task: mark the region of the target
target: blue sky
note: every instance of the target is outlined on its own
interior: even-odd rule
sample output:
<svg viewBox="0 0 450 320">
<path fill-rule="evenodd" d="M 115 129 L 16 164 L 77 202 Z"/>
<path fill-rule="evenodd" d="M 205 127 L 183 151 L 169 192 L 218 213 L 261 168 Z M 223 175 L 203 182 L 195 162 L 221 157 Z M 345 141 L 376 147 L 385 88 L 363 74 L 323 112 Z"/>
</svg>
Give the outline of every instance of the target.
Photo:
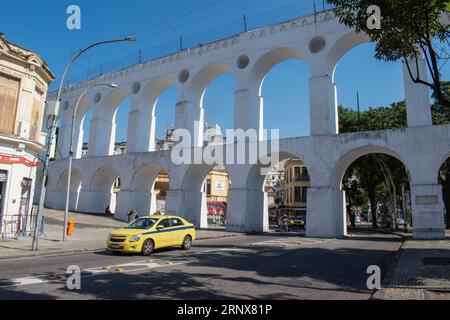
<svg viewBox="0 0 450 320">
<path fill-rule="evenodd" d="M 56 75 L 60 76 L 71 53 L 98 40 L 120 37 L 133 33 L 139 38 L 135 44 L 120 44 L 94 49 L 78 62 L 71 74 L 78 75 L 89 67 L 97 66 L 124 57 L 137 57 L 137 52 L 170 43 L 176 46 L 179 35 L 184 35 L 185 47 L 242 31 L 242 16 L 247 14 L 249 29 L 311 13 L 313 0 L 278 0 L 274 1 L 246 0 L 229 0 L 225 1 L 209 0 L 134 0 L 124 1 L 112 0 L 44 1 L 28 0 L 26 5 L 18 1 L 8 2 L 8 10 L 0 10 L 0 31 L 5 33 L 7 39 L 41 54 Z M 374 60 L 374 45 L 367 44 L 353 49 L 339 62 L 335 78 L 338 89 L 339 103 L 349 107 L 356 107 L 356 91 L 360 92 L 362 109 L 384 105 L 404 99 L 401 63 L 385 63 Z M 265 103 L 265 128 L 278 128 L 282 137 L 309 135 L 309 105 L 308 88 L 309 70 L 303 61 L 287 61 L 274 67 L 267 76 L 263 88 Z M 206 92 L 205 101 L 206 122 L 219 124 L 224 129 L 233 127 L 233 109 L 236 86 L 232 76 L 224 75 L 213 82 Z M 166 126 L 174 122 L 176 93 L 172 87 L 164 93 L 157 106 L 157 137 L 163 137 Z M 66 8 L 72 4 L 80 5 L 82 12 L 82 31 L 71 31 L 66 28 Z M 125 141 L 129 103 L 124 101 L 117 112 L 117 141 Z M 84 130 L 88 130 L 92 113 L 88 112 Z M 449 66 L 443 71 L 445 79 L 449 79 L 450 70 Z M 322 4 L 322 0 L 316 0 L 318 9 Z M 151 51 L 159 54 L 162 49 Z"/>
</svg>

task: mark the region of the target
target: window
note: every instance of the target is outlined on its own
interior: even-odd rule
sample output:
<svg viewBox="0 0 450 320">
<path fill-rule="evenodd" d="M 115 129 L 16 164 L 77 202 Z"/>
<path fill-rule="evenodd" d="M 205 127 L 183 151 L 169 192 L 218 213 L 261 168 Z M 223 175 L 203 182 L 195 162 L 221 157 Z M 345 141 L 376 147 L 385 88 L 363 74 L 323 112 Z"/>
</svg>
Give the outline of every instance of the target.
<svg viewBox="0 0 450 320">
<path fill-rule="evenodd" d="M 211 195 L 211 186 L 212 182 L 211 179 L 208 179 L 207 182 L 207 189 L 206 191 L 207 195 Z"/>
<path fill-rule="evenodd" d="M 141 218 L 134 221 L 134 222 L 124 229 L 148 229 L 152 227 L 157 221 L 156 219 L 148 218 Z"/>
<path fill-rule="evenodd" d="M 184 225 L 182 221 L 180 219 L 174 218 L 172 219 L 171 220 L 171 226 L 173 227 L 182 226 Z"/>
<path fill-rule="evenodd" d="M 163 226 L 165 228 L 170 228 L 171 226 L 170 220 L 169 219 L 165 219 L 159 223 L 158 226 Z"/>
<path fill-rule="evenodd" d="M 302 202 L 302 188 L 300 187 L 295 187 L 295 202 Z"/>
<path fill-rule="evenodd" d="M 302 167 L 302 176 L 305 177 L 309 176 L 309 173 L 306 167 Z"/>
<path fill-rule="evenodd" d="M 295 167 L 295 177 L 297 177 L 301 176 L 301 167 Z"/>
<path fill-rule="evenodd" d="M 17 104 L 19 89 L 20 81 L 4 76 L 0 74 L 0 132 L 8 134 L 14 134 L 14 127 L 17 109 Z"/>
</svg>

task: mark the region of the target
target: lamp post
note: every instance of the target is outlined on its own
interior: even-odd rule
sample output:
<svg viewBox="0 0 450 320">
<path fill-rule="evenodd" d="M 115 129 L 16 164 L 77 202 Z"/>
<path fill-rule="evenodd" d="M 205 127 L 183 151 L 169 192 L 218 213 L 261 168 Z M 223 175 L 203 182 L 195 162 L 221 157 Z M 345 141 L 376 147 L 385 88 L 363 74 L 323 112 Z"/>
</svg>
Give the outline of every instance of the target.
<svg viewBox="0 0 450 320">
<path fill-rule="evenodd" d="M 39 203 L 39 207 L 35 224 L 35 228 L 33 238 L 32 247 L 32 251 L 38 250 L 38 246 L 40 234 L 40 228 L 43 214 L 46 191 L 46 185 L 48 173 L 48 168 L 50 160 L 50 154 L 56 130 L 56 123 L 57 117 L 56 112 L 51 116 L 51 127 L 47 145 L 47 149 L 44 164 L 42 180 L 41 193 Z M 97 46 L 110 43 L 123 42 L 129 42 L 136 41 L 136 38 L 133 36 L 127 36 L 126 38 L 120 39 L 101 41 L 93 44 L 83 49 L 76 55 L 71 59 L 69 63 L 66 67 L 60 81 L 60 85 L 57 94 L 56 104 L 54 109 L 58 112 L 65 78 L 76 60 L 78 58 L 85 52 L 90 49 Z M 64 225 L 64 230 L 66 227 Z"/>
<path fill-rule="evenodd" d="M 97 83 L 99 84 L 94 84 L 87 87 L 81 94 L 78 99 L 73 111 L 72 117 L 71 132 L 70 137 L 69 160 L 68 176 L 67 181 L 66 195 L 65 210 L 64 218 L 63 239 L 64 243 L 67 239 L 67 235 L 66 228 L 68 221 L 68 216 L 70 197 L 71 177 L 72 173 L 73 151 L 74 134 L 76 115 L 80 104 L 82 100 L 89 90 L 96 87 L 103 86 L 107 86 L 111 88 L 115 88 L 119 87 L 115 84 L 101 83 Z"/>
</svg>

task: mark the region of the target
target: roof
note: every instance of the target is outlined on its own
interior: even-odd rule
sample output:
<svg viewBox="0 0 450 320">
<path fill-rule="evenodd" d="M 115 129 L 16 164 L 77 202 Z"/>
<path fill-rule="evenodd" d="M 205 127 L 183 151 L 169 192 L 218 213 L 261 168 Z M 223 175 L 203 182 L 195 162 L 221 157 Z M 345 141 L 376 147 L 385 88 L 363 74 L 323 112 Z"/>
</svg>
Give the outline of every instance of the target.
<svg viewBox="0 0 450 320">
<path fill-rule="evenodd" d="M 54 81 L 55 77 L 51 72 L 46 62 L 41 58 L 39 54 L 24 48 L 5 39 L 4 37 L 4 33 L 0 31 L 0 52 L 5 53 L 11 57 L 42 69 L 44 72 L 47 78 L 46 80 L 49 82 Z"/>
</svg>

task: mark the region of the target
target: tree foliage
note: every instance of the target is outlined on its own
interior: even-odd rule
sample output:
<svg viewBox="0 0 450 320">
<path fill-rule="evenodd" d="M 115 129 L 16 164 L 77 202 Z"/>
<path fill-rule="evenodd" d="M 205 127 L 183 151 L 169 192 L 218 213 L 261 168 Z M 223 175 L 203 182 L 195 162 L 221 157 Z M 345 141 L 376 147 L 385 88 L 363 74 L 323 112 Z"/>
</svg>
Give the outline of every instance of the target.
<svg viewBox="0 0 450 320">
<path fill-rule="evenodd" d="M 394 226 L 397 217 L 396 212 L 402 201 L 401 196 L 402 187 L 409 191 L 409 177 L 403 164 L 395 158 L 384 154 L 371 154 L 360 158 L 351 164 L 346 173 L 343 180 L 343 187 L 347 195 L 348 206 L 355 208 L 364 208 L 368 205 L 372 214 L 373 227 L 377 227 L 377 220 L 376 212 L 379 207 L 385 208 L 384 221 L 389 225 Z M 407 125 L 406 105 L 404 100 L 393 104 L 389 107 L 370 108 L 359 115 L 357 111 L 339 106 L 339 113 L 340 133 L 405 128 Z M 439 181 L 443 187 L 444 202 L 448 213 L 450 211 L 450 159 L 444 163 L 439 173 Z M 433 120 L 435 124 L 450 124 L 450 112 L 436 101 L 432 107 Z M 450 83 L 446 82 L 441 85 L 450 97 Z M 447 215 L 447 227 L 450 227 L 450 215 Z"/>
<path fill-rule="evenodd" d="M 441 105 L 450 108 L 450 100 L 445 95 L 444 90 L 441 85 L 440 60 L 444 54 L 448 56 L 450 29 L 448 23 L 448 14 L 450 10 L 450 0 L 326 0 L 336 6 L 335 12 L 342 23 L 354 29 L 358 32 L 365 32 L 376 45 L 376 58 L 385 61 L 405 61 L 411 78 L 415 83 L 419 83 L 432 89 L 437 99 Z M 374 19 L 374 11 L 368 10 L 373 4 L 381 9 L 381 28 L 373 28 L 369 22 Z M 432 78 L 432 81 L 424 81 L 424 76 L 419 74 L 418 62 L 424 56 L 427 68 Z"/>
</svg>

